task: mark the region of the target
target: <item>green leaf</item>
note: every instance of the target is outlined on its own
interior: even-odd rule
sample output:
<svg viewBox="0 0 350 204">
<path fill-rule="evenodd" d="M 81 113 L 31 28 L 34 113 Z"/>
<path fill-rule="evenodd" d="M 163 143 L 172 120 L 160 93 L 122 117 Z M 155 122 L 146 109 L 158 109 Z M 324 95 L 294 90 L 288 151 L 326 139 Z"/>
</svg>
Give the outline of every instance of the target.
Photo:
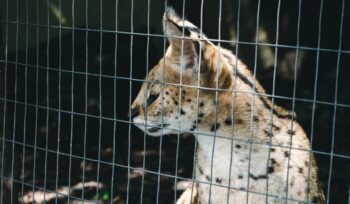
<svg viewBox="0 0 350 204">
<path fill-rule="evenodd" d="M 110 200 L 110 196 L 109 192 L 104 192 L 102 196 L 102 199 L 105 200 Z"/>
</svg>

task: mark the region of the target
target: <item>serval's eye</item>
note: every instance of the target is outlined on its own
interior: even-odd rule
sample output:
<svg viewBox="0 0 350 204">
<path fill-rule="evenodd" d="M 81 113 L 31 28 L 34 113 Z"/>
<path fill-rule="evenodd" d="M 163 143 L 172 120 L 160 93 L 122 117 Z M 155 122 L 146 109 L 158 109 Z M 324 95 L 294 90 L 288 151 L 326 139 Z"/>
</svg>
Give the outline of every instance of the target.
<svg viewBox="0 0 350 204">
<path fill-rule="evenodd" d="M 159 94 L 150 94 L 147 100 L 147 106 L 149 106 L 151 104 L 158 98 Z"/>
</svg>

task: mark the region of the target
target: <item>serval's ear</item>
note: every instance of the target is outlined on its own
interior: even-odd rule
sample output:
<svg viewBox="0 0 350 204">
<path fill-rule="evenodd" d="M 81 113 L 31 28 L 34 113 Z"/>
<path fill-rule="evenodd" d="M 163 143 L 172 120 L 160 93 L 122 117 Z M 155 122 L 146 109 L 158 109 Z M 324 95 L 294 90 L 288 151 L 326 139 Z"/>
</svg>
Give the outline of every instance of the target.
<svg viewBox="0 0 350 204">
<path fill-rule="evenodd" d="M 185 70 L 190 70 L 197 73 L 200 71 L 201 85 L 208 87 L 216 87 L 216 85 L 220 88 L 227 88 L 231 86 L 232 73 L 231 68 L 227 68 L 227 64 L 223 61 L 222 55 L 216 46 L 208 40 L 204 34 L 200 32 L 200 30 L 190 22 L 179 17 L 172 8 L 168 8 L 165 12 L 163 22 L 165 35 L 167 35 L 170 42 L 170 46 L 166 53 L 166 60 L 172 64 L 174 68 L 185 68 Z"/>
<path fill-rule="evenodd" d="M 170 43 L 170 46 L 165 56 L 170 59 L 174 65 L 176 65 L 181 68 L 192 69 L 197 69 L 199 62 L 199 47 L 201 35 L 199 29 L 191 23 L 179 17 L 172 8 L 168 8 L 164 14 L 163 23 L 163 27 L 165 35 L 167 36 Z"/>
</svg>

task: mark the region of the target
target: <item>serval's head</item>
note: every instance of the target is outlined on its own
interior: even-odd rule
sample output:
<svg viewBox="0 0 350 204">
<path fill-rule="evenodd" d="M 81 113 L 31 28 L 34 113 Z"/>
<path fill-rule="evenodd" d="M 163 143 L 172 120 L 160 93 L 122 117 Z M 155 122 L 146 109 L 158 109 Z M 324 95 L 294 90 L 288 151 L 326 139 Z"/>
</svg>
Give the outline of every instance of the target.
<svg viewBox="0 0 350 204">
<path fill-rule="evenodd" d="M 146 77 L 136 99 L 132 103 L 130 116 L 135 125 L 150 135 L 155 136 L 180 132 L 185 132 L 193 130 L 197 120 L 207 116 L 214 111 L 216 89 L 230 89 L 232 84 L 233 78 L 232 68 L 229 68 L 228 62 L 224 55 L 230 53 L 223 49 L 221 50 L 207 39 L 196 26 L 178 16 L 173 9 L 167 9 L 164 15 L 163 23 L 165 35 L 168 37 L 169 45 L 165 54 L 158 64 L 153 67 Z"/>
</svg>

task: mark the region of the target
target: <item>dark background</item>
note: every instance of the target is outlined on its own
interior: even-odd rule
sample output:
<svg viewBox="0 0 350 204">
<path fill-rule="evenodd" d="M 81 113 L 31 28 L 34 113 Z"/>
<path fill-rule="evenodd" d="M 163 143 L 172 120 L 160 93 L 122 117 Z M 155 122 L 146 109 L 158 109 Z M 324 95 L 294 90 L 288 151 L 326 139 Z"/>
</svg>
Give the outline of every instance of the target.
<svg viewBox="0 0 350 204">
<path fill-rule="evenodd" d="M 46 189 L 48 194 L 64 188 L 73 187 L 81 182 L 95 181 L 104 185 L 98 190 L 94 187 L 76 188 L 71 192 L 69 201 L 90 200 L 106 203 L 125 203 L 127 199 L 132 203 L 138 203 L 142 197 L 144 203 L 155 203 L 158 197 L 160 203 L 171 203 L 182 193 L 174 187 L 175 175 L 180 176 L 177 181 L 192 177 L 194 140 L 192 136 L 186 135 L 157 138 L 148 137 L 129 123 L 127 116 L 130 103 L 136 95 L 147 70 L 157 63 L 163 54 L 166 41 L 162 35 L 162 16 L 167 3 L 171 5 L 181 14 L 183 10 L 187 19 L 199 26 L 210 39 L 221 39 L 220 45 L 231 50 L 256 73 L 257 77 L 267 90 L 275 95 L 275 103 L 290 109 L 294 109 L 298 120 L 310 137 L 319 167 L 319 177 L 327 194 L 328 185 L 330 190 L 327 196 L 331 203 L 347 203 L 349 196 L 350 155 L 348 129 L 350 122 L 350 8 L 350 1 L 324 0 L 320 17 L 321 1 L 302 1 L 299 14 L 299 1 L 273 1 L 262 0 L 222 1 L 221 7 L 219 1 L 150 1 L 116 1 L 79 0 L 73 1 L 24 1 L 18 2 L 1 0 L 1 44 L 0 67 L 5 76 L 1 83 L 4 93 L 1 98 L 2 107 L 6 104 L 5 130 L 5 143 L 10 174 L 3 173 L 6 179 L 12 177 L 12 165 L 15 169 L 13 174 L 15 186 L 19 189 L 19 196 L 29 198 L 33 191 L 37 193 Z M 58 203 L 68 203 L 67 195 L 59 194 Z M 342 34 L 340 34 L 342 7 L 344 11 Z M 259 34 L 258 44 L 256 40 L 257 18 Z M 50 199 L 46 196 L 47 203 L 54 203 L 56 198 Z M 16 154 L 20 159 L 13 159 Z M 276 42 L 277 30 L 279 34 Z"/>
</svg>

